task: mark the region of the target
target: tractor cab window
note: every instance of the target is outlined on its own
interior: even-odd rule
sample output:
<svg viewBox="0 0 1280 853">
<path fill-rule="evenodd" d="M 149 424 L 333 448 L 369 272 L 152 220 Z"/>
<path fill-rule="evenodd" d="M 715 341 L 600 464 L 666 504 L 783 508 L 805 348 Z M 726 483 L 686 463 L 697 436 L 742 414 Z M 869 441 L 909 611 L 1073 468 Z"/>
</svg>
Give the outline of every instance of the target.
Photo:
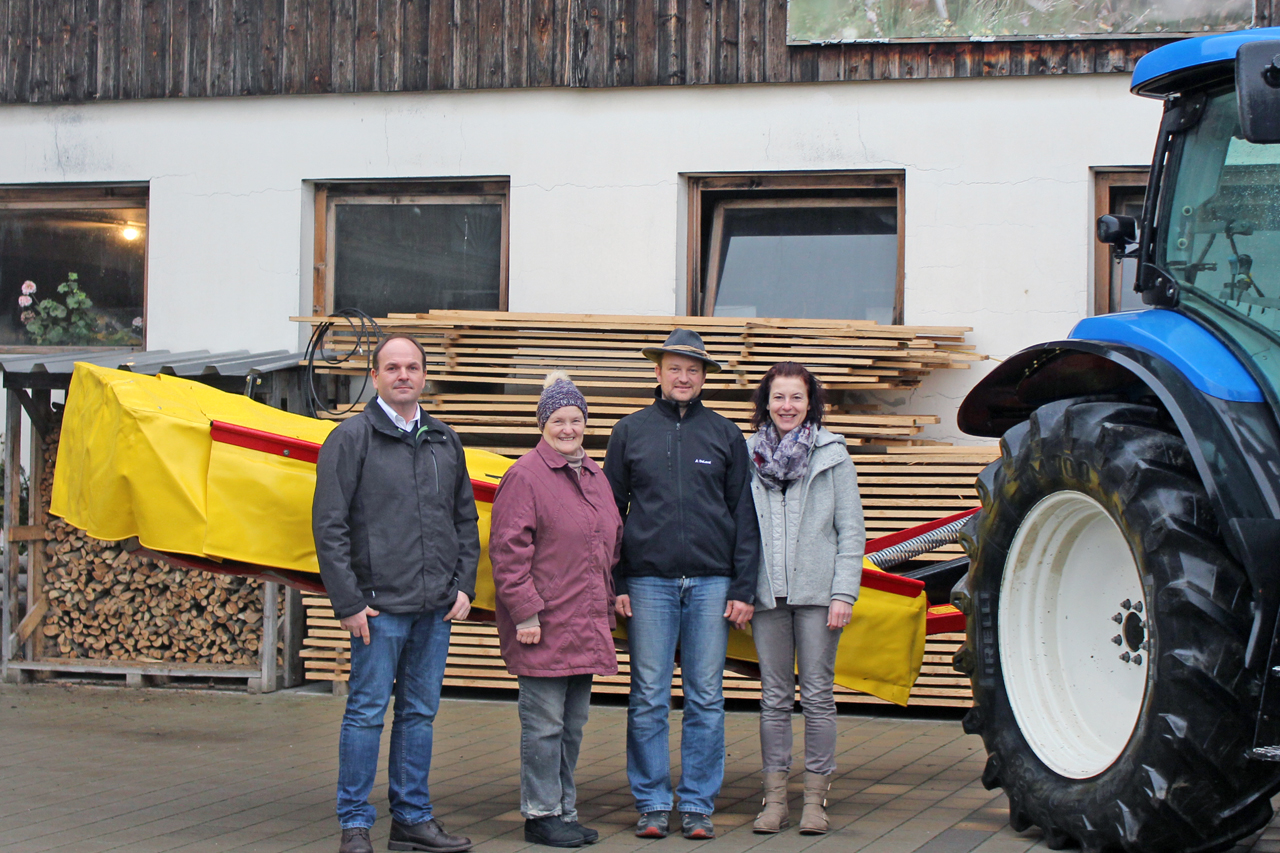
<svg viewBox="0 0 1280 853">
<path fill-rule="evenodd" d="M 1280 145 L 1256 145 L 1240 136 L 1235 91 L 1227 91 L 1209 98 L 1202 120 L 1187 132 L 1172 174 L 1172 192 L 1165 210 L 1166 228 L 1157 251 L 1166 270 L 1181 282 L 1183 305 L 1206 316 L 1226 334 L 1236 340 L 1276 391 L 1280 392 Z"/>
</svg>

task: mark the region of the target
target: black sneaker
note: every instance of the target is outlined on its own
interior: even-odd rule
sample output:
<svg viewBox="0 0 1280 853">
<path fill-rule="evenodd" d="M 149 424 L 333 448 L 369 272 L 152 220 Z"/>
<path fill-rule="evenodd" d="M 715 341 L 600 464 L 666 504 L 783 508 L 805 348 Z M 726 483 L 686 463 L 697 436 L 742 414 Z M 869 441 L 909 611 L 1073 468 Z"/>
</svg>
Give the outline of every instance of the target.
<svg viewBox="0 0 1280 853">
<path fill-rule="evenodd" d="M 684 838 L 695 840 L 707 840 L 715 838 L 715 831 L 711 819 L 708 815 L 692 812 L 681 812 L 682 834 Z"/>
<path fill-rule="evenodd" d="M 550 815 L 525 820 L 524 837 L 527 842 L 562 848 L 579 847 L 586 843 L 582 833 L 562 820 L 559 815 Z"/>
<path fill-rule="evenodd" d="M 565 822 L 565 825 L 576 831 L 582 836 L 584 844 L 594 844 L 599 838 L 599 832 L 586 826 L 575 820 Z"/>
<path fill-rule="evenodd" d="M 665 838 L 668 834 L 668 812 L 660 811 L 642 813 L 637 822 L 635 830 L 635 836 L 643 838 Z"/>
</svg>

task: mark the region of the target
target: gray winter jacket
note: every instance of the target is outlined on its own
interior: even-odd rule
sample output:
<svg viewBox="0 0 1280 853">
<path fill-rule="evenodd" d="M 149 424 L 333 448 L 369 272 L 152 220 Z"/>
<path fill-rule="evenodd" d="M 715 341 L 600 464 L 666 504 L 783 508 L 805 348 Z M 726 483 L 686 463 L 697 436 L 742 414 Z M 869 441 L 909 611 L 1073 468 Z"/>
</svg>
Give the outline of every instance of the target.
<svg viewBox="0 0 1280 853">
<path fill-rule="evenodd" d="M 820 427 L 804 478 L 784 491 L 768 489 L 754 472 L 751 486 L 761 534 L 762 560 L 757 582 L 756 610 L 766 610 L 775 607 L 775 581 L 785 577 L 786 600 L 792 605 L 828 605 L 833 598 L 853 603 L 859 594 L 865 539 L 865 530 L 855 468 L 847 452 L 845 438 Z M 749 448 L 754 455 L 759 434 L 748 439 Z"/>
</svg>

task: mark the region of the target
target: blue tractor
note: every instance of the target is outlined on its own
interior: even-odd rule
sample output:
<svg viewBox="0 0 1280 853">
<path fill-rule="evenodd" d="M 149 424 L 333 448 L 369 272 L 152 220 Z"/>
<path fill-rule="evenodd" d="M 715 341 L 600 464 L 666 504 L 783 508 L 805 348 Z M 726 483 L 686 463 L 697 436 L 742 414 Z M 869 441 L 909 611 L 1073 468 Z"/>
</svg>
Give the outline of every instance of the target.
<svg viewBox="0 0 1280 853">
<path fill-rule="evenodd" d="M 1001 438 L 1001 456 L 978 479 L 982 508 L 962 534 L 971 565 L 951 598 L 968 617 L 967 640 L 954 663 L 972 679 L 974 702 L 964 728 L 982 736 L 989 755 L 982 781 L 1007 792 L 1013 829 L 1039 826 L 1049 847 L 1151 853 L 1218 850 L 1265 825 L 1273 813 L 1269 800 L 1280 788 L 1280 310 L 1280 27 L 1209 36 L 1172 44 L 1146 55 L 1135 68 L 1132 91 L 1165 101 L 1142 217 L 1102 216 L 1097 235 L 1116 256 L 1137 259 L 1136 289 L 1149 309 L 1082 320 L 1067 339 L 1034 346 L 1008 359 L 969 393 L 957 417 L 966 433 Z"/>
</svg>

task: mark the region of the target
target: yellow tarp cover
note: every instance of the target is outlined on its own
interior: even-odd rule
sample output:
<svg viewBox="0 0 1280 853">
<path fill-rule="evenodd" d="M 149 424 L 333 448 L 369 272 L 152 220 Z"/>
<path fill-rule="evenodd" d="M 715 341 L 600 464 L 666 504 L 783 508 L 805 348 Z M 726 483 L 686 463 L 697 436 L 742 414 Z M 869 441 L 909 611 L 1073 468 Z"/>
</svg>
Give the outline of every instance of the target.
<svg viewBox="0 0 1280 853">
<path fill-rule="evenodd" d="M 189 380 L 166 376 L 148 376 L 80 363 L 75 368 L 64 413 L 50 511 L 99 539 L 118 540 L 136 536 L 145 547 L 160 551 L 319 573 L 309 519 L 316 476 L 314 462 L 213 440 L 210 424 L 217 421 L 319 445 L 337 424 L 292 414 Z M 927 603 L 924 593 L 910 597 L 864 586 L 837 653 L 836 682 L 904 706 L 922 664 Z M 478 500 L 482 552 L 475 607 L 493 610 L 494 592 L 487 550 L 491 504 Z M 467 449 L 467 465 L 472 480 L 495 483 L 513 461 L 486 451 Z M 730 632 L 730 658 L 756 661 L 749 632 Z"/>
</svg>

